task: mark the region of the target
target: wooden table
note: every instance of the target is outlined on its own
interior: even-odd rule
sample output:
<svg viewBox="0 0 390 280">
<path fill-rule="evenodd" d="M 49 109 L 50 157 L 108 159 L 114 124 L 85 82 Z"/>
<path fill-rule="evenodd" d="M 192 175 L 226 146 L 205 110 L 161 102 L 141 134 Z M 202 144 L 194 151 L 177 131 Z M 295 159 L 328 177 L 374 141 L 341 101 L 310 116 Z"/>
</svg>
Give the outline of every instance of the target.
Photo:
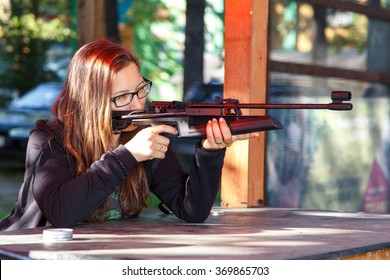
<svg viewBox="0 0 390 280">
<path fill-rule="evenodd" d="M 212 215 L 202 224 L 193 224 L 184 222 L 171 215 L 163 214 L 154 208 L 144 210 L 138 218 L 74 227 L 74 240 L 51 243 L 44 243 L 42 237 L 43 228 L 0 233 L 0 258 L 31 259 L 185 259 L 235 259 L 242 260 L 324 259 L 354 258 L 363 259 L 390 259 L 390 215 L 299 210 L 295 209 L 256 208 L 234 209 L 213 209 L 218 215 Z"/>
</svg>

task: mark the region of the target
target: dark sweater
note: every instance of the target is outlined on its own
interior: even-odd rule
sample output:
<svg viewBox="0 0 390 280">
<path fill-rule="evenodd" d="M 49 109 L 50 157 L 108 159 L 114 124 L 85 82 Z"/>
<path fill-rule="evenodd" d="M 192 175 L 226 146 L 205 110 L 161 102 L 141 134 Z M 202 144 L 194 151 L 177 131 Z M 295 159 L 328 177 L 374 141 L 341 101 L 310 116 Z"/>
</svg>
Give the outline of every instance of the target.
<svg viewBox="0 0 390 280">
<path fill-rule="evenodd" d="M 100 159 L 92 164 L 84 174 L 74 177 L 72 173 L 74 161 L 64 149 L 62 138 L 62 129 L 54 125 L 52 121 L 39 120 L 31 132 L 26 155 L 26 168 L 25 181 L 22 186 L 19 195 L 12 213 L 0 222 L 0 230 L 14 230 L 41 226 L 68 227 L 74 226 L 85 219 L 93 211 L 100 206 L 104 199 L 116 189 L 126 177 L 126 171 L 130 171 L 137 163 L 131 153 L 122 145 L 111 152 L 102 155 Z M 150 190 L 179 218 L 191 222 L 203 222 L 208 216 L 219 189 L 225 150 L 208 151 L 200 147 L 196 148 L 193 164 L 188 175 L 183 171 L 174 151 L 169 147 L 164 160 L 152 160 L 144 162 Z M 33 171 L 31 183 L 27 184 L 26 179 L 30 171 Z M 23 206 L 23 190 L 27 197 Z M 34 168 L 34 161 L 40 156 Z"/>
</svg>

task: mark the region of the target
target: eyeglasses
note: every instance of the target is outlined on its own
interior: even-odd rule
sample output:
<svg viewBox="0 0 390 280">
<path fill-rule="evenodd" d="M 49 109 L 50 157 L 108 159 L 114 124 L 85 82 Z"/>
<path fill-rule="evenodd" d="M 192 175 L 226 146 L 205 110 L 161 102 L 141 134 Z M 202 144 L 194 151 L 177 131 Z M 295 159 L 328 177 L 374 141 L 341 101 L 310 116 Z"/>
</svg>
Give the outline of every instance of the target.
<svg viewBox="0 0 390 280">
<path fill-rule="evenodd" d="M 115 106 L 119 108 L 119 107 L 123 107 L 129 105 L 132 101 L 135 95 L 140 99 L 141 99 L 145 97 L 150 93 L 152 85 L 152 81 L 144 77 L 143 78 L 143 82 L 132 92 L 128 92 L 118 96 L 111 98 L 111 101 L 114 102 Z"/>
</svg>

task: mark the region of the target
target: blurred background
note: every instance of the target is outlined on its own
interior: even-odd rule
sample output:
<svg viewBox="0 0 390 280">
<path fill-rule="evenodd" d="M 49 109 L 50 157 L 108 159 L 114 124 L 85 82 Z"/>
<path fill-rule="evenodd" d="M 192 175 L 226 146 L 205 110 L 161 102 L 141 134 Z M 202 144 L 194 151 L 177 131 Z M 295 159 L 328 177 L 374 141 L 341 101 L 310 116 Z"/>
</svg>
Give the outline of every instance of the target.
<svg viewBox="0 0 390 280">
<path fill-rule="evenodd" d="M 329 103 L 332 90 L 347 90 L 353 92 L 354 110 L 348 113 L 306 110 L 269 110 L 268 114 L 277 118 L 284 126 L 283 130 L 267 132 L 266 205 L 274 207 L 292 207 L 309 209 L 390 213 L 390 165 L 388 153 L 390 145 L 389 105 L 390 55 L 388 48 L 390 41 L 390 4 L 388 0 L 324 1 L 269 0 L 268 75 L 267 95 L 269 103 Z M 23 179 L 25 150 L 30 130 L 36 119 L 50 117 L 50 107 L 62 88 L 70 58 L 79 47 L 95 39 L 106 38 L 116 41 L 135 52 L 140 59 L 142 74 L 153 81 L 153 90 L 148 100 L 183 100 L 201 102 L 212 102 L 216 96 L 223 96 L 224 72 L 224 0 L 61 0 L 1 0 L 0 5 L 0 219 L 11 210 Z"/>
</svg>

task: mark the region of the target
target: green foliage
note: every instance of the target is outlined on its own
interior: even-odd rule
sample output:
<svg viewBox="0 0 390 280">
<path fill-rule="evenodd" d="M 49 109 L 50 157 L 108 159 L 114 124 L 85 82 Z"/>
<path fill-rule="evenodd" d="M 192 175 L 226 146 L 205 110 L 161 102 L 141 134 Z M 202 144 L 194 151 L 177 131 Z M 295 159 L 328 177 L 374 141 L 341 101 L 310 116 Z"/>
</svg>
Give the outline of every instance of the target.
<svg viewBox="0 0 390 280">
<path fill-rule="evenodd" d="M 15 1 L 16 3 L 10 2 L 15 5 L 12 10 L 15 14 L 4 15 L 0 20 L 0 88 L 4 88 L 15 89 L 22 94 L 39 83 L 48 79 L 45 75 L 44 70 L 44 65 L 46 58 L 46 53 L 48 49 L 53 42 L 62 42 L 70 38 L 71 32 L 62 19 L 57 17 L 50 19 L 46 17 L 41 17 L 34 14 L 30 11 L 23 11 L 20 7 L 22 1 Z M 19 7 L 19 9 L 14 8 Z"/>
<path fill-rule="evenodd" d="M 360 54 L 366 49 L 367 45 L 367 22 L 365 18 L 361 16 L 355 16 L 354 24 L 346 28 L 344 32 L 340 32 L 335 35 L 330 42 L 330 47 L 332 51 L 336 53 L 344 49 L 356 49 Z"/>
<path fill-rule="evenodd" d="M 186 7 L 186 1 L 154 0 L 134 0 L 131 8 L 128 13 L 126 24 L 133 26 L 134 30 L 134 51 L 140 59 L 143 74 L 153 80 L 154 84 L 153 87 L 157 92 L 157 96 L 151 97 L 157 99 L 179 99 L 183 96 L 180 76 L 183 72 L 183 61 L 185 37 Z M 223 0 L 214 1 L 207 1 L 206 14 L 205 20 L 210 19 L 211 24 L 205 24 L 205 37 L 206 41 L 205 50 L 219 55 L 223 55 L 223 25 L 224 9 Z"/>
<path fill-rule="evenodd" d="M 134 5 L 129 12 L 129 16 L 134 24 L 135 36 L 135 53 L 139 56 L 142 67 L 142 71 L 144 75 L 154 80 L 157 87 L 161 84 L 167 82 L 171 82 L 174 75 L 182 70 L 182 62 L 184 42 L 184 23 L 179 21 L 185 11 L 181 9 L 177 5 L 169 8 L 163 0 L 146 0 L 144 1 L 134 1 Z"/>
<path fill-rule="evenodd" d="M 224 9 L 224 0 L 214 1 L 216 0 L 210 1 L 211 0 L 207 1 L 206 0 L 205 21 L 208 24 L 205 24 L 205 52 L 209 52 L 217 55 L 222 56 L 224 52 L 224 14 L 225 16 Z"/>
</svg>

